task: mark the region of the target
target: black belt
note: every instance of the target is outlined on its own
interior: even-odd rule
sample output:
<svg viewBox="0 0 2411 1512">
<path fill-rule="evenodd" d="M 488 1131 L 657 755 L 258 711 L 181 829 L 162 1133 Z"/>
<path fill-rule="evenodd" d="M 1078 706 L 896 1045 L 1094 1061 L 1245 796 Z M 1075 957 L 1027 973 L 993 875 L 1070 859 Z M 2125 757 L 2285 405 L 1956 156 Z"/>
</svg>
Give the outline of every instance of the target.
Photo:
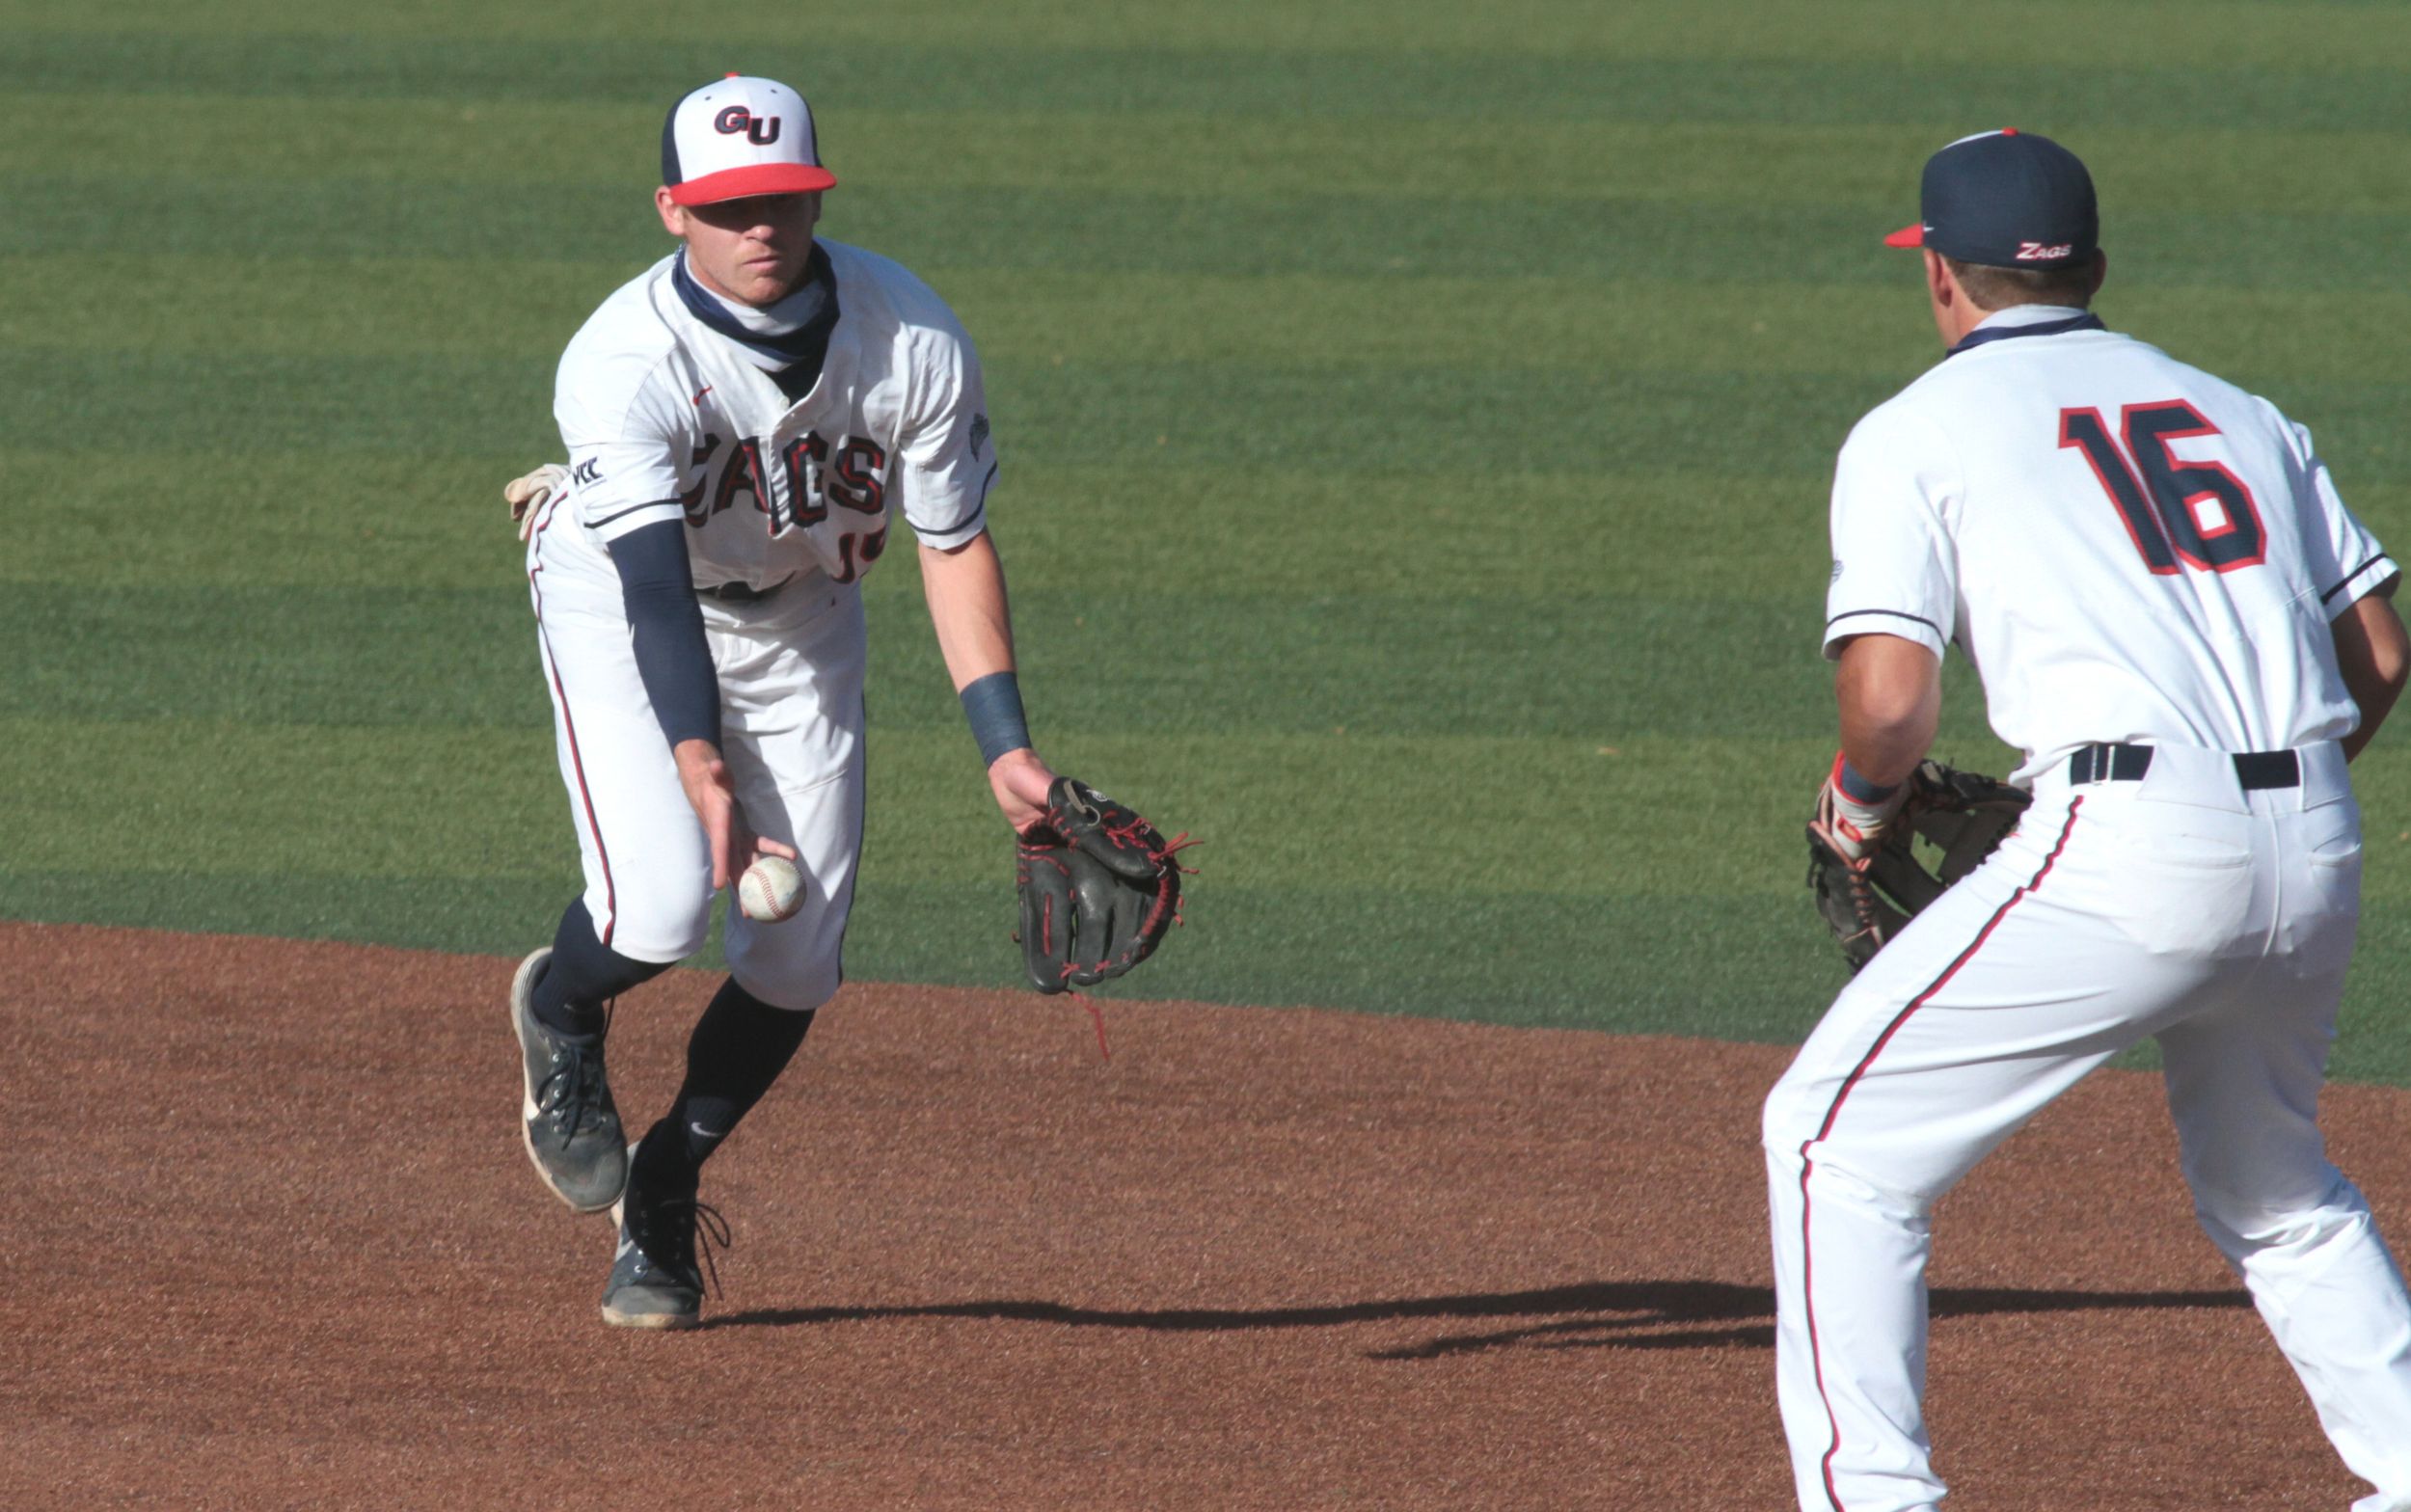
<svg viewBox="0 0 2411 1512">
<path fill-rule="evenodd" d="M 2154 748 L 2142 745 L 2104 742 L 2079 747 L 2071 757 L 2068 770 L 2072 784 L 2142 780 L 2151 767 Z M 2236 753 L 2231 757 L 2240 788 L 2246 791 L 2288 789 L 2301 785 L 2300 767 L 2297 752 L 2289 750 Z"/>
<path fill-rule="evenodd" d="M 747 604 L 760 602 L 769 599 L 796 578 L 791 576 L 767 587 L 758 589 L 746 583 L 735 581 L 700 587 L 696 590 L 699 595 L 711 597 L 722 602 Z"/>
</svg>

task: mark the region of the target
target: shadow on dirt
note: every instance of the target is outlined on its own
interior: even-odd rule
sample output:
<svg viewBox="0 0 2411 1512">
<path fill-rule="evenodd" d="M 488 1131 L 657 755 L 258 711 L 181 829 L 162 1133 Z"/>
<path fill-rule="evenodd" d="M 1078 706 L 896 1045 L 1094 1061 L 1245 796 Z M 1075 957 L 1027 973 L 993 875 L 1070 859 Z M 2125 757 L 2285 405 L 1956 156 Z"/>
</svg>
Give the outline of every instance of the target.
<svg viewBox="0 0 2411 1512">
<path fill-rule="evenodd" d="M 1331 1327 L 1427 1319 L 1539 1318 L 1549 1320 L 1502 1330 L 1444 1334 L 1418 1343 L 1369 1351 L 1368 1359 L 1423 1360 L 1503 1347 L 1655 1349 L 1773 1346 L 1773 1294 L 1767 1288 L 1706 1281 L 1597 1282 L 1514 1292 L 1467 1294 L 1285 1308 L 1129 1310 L 1095 1309 L 1043 1301 L 994 1300 L 904 1306 L 755 1310 L 711 1318 L 705 1327 L 791 1327 L 860 1322 L 945 1319 L 1006 1320 L 1068 1326 L 1178 1332 Z M 2119 1292 L 1944 1287 L 1932 1292 L 1930 1310 L 1936 1318 L 2024 1313 L 2247 1308 L 2250 1300 L 2241 1290 Z"/>
</svg>

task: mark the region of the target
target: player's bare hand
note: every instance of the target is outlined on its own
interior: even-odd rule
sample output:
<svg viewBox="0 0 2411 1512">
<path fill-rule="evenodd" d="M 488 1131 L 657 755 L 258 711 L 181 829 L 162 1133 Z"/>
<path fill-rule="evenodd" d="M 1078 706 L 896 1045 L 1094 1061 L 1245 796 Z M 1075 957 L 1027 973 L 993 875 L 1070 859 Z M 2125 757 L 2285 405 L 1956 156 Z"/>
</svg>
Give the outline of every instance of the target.
<svg viewBox="0 0 2411 1512">
<path fill-rule="evenodd" d="M 732 874 L 740 875 L 755 861 L 766 856 L 774 856 L 793 861 L 799 859 L 799 852 L 792 847 L 778 841 L 750 833 L 740 814 L 732 824 Z"/>
<path fill-rule="evenodd" d="M 705 832 L 713 865 L 713 888 L 724 888 L 760 855 L 773 855 L 795 860 L 799 852 L 784 843 L 756 835 L 746 824 L 724 761 L 716 747 L 702 740 L 682 741 L 673 752 L 682 787 Z"/>
<path fill-rule="evenodd" d="M 534 522 L 544 503 L 562 488 L 569 475 L 567 470 L 558 464 L 548 463 L 505 485 L 503 495 L 512 521 L 518 525 L 520 539 L 526 541 L 534 529 Z"/>
<path fill-rule="evenodd" d="M 1056 774 L 1030 748 L 1024 747 L 1002 755 L 989 767 L 988 776 L 993 793 L 1006 821 L 1016 833 L 1024 832 L 1046 813 L 1048 793 Z"/>
</svg>

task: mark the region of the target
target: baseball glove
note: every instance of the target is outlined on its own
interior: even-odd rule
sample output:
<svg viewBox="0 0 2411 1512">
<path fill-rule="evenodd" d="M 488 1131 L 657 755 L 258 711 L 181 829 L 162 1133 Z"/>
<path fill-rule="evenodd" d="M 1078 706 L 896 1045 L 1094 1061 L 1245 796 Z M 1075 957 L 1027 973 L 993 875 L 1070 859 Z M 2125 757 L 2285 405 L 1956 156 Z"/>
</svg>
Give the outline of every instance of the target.
<svg viewBox="0 0 2411 1512">
<path fill-rule="evenodd" d="M 1043 994 L 1120 977 L 1149 958 L 1179 917 L 1180 867 L 1172 856 L 1189 843 L 1185 834 L 1168 842 L 1142 815 L 1071 778 L 1058 777 L 1049 790 L 1047 812 L 1018 839 L 1016 861 L 1020 942 L 1030 982 Z"/>
<path fill-rule="evenodd" d="M 1823 919 L 1834 934 L 1853 972 L 1862 968 L 1907 922 L 1989 857 L 2014 828 L 2031 797 L 2027 792 L 1981 774 L 1960 770 L 1927 759 L 1911 774 L 1906 806 L 1884 828 L 1869 854 L 1856 863 L 1836 850 L 1812 822 L 1808 831 L 1810 865 L 1807 878 Z M 1937 851 L 1932 871 L 1917 856 L 1914 842 L 1921 837 Z"/>
</svg>

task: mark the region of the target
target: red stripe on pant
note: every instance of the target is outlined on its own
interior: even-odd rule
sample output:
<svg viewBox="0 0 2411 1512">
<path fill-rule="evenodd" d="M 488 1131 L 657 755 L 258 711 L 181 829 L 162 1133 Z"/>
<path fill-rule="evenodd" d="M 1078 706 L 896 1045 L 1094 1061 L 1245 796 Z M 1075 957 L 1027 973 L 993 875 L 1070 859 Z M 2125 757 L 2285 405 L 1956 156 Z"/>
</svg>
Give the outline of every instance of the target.
<svg viewBox="0 0 2411 1512">
<path fill-rule="evenodd" d="M 1832 1441 L 1821 1463 L 1825 1490 L 1833 1512 L 1846 1512 L 1833 1480 L 1832 1462 L 1840 1447 L 1839 1423 L 1824 1380 L 1814 1308 L 1809 1180 L 1815 1167 L 1809 1152 L 1814 1145 L 1829 1137 L 1848 1097 L 1872 1067 L 1874 1062 L 1912 1015 L 1948 984 L 1985 943 L 2013 907 L 2038 888 L 2065 850 L 2083 800 L 2081 795 L 2072 800 L 2061 834 L 2033 878 L 2018 888 L 1991 916 L 1974 938 L 1931 984 L 1914 995 L 1885 1029 L 1840 1087 L 1817 1133 L 1801 1145 L 1802 1249 L 1802 1293 L 1814 1377 L 1829 1418 Z"/>
<path fill-rule="evenodd" d="M 606 849 L 582 769 L 582 762 L 567 697 L 541 616 L 541 589 L 535 579 L 542 570 L 540 565 L 528 575 L 536 597 L 536 607 L 548 675 L 554 688 L 570 749 L 581 800 L 606 881 L 606 915 L 600 930 L 600 943 L 609 948 L 616 923 L 615 887 Z"/>
</svg>

